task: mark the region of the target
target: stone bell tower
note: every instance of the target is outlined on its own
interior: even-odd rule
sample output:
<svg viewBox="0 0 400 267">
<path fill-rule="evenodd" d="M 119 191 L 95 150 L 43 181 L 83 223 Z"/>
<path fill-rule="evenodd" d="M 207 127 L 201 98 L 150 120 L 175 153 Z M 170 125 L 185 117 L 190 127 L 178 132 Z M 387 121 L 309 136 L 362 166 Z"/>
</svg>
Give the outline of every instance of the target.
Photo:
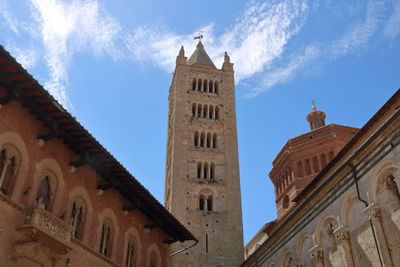
<svg viewBox="0 0 400 267">
<path fill-rule="evenodd" d="M 240 186 L 236 121 L 234 76 L 233 65 L 225 52 L 224 62 L 222 68 L 218 69 L 207 54 L 202 43 L 200 41 L 189 59 L 185 58 L 183 46 L 180 50 L 176 60 L 176 66 L 169 92 L 169 106 L 165 193 L 165 206 L 176 218 L 194 234 L 199 241 L 197 245 L 177 255 L 171 257 L 171 266 L 197 266 L 201 267 L 238 266 L 243 260 L 243 242 Z M 172 246 L 172 251 L 176 251 L 191 244 L 179 244 Z"/>
</svg>

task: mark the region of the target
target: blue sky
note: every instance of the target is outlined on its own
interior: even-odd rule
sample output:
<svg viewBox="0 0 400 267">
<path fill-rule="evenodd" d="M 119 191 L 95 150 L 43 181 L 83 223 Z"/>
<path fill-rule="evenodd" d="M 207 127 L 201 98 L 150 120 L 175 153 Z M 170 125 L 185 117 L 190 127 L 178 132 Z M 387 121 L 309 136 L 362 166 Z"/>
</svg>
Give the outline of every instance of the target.
<svg viewBox="0 0 400 267">
<path fill-rule="evenodd" d="M 0 43 L 48 90 L 112 153 L 162 202 L 163 194 L 167 117 L 167 98 L 176 56 L 181 45 L 185 46 L 186 55 L 190 55 L 196 44 L 192 37 L 203 30 L 205 48 L 217 66 L 221 66 L 224 51 L 228 52 L 235 67 L 239 147 L 245 243 L 249 240 L 263 224 L 276 218 L 273 187 L 268 178 L 272 160 L 288 139 L 308 131 L 305 116 L 310 112 L 311 100 L 315 100 L 319 109 L 327 113 L 327 122 L 357 127 L 361 127 L 400 86 L 399 62 L 400 56 L 400 0 L 351 0 L 299 1 L 295 0 L 269 1 L 218 0 L 194 1 L 172 0 L 168 1 L 76 0 L 69 1 L 47 0 L 28 0 L 24 1 L 2 0 L 0 4 Z"/>
</svg>

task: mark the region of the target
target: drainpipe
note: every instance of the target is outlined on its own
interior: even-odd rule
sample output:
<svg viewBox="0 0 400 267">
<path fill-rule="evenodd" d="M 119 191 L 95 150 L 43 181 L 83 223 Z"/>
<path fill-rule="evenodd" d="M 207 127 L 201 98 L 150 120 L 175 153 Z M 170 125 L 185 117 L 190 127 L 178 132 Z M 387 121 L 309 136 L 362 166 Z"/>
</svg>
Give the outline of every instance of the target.
<svg viewBox="0 0 400 267">
<path fill-rule="evenodd" d="M 187 247 L 177 251 L 169 255 L 169 257 L 171 257 L 181 253 L 193 247 L 198 244 L 199 241 L 196 239 L 194 244 L 191 245 Z"/>
<path fill-rule="evenodd" d="M 369 205 L 367 201 L 361 198 L 358 182 L 355 166 L 351 163 L 349 163 L 350 168 L 351 166 L 352 172 L 352 177 L 353 177 L 356 188 L 358 200 L 365 204 L 366 209 Z M 371 219 L 369 219 L 369 222 L 372 230 L 375 246 L 377 251 L 380 264 L 381 267 L 384 267 L 382 260 L 381 252 L 380 252 L 377 240 L 375 228 L 373 224 Z"/>
</svg>

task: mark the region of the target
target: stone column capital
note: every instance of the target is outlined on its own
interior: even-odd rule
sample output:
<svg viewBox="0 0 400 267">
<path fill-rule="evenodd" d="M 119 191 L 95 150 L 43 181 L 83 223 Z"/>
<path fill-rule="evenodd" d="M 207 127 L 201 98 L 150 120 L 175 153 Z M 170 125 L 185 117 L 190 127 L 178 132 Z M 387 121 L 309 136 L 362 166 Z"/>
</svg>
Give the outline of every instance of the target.
<svg viewBox="0 0 400 267">
<path fill-rule="evenodd" d="M 315 246 L 309 250 L 309 252 L 311 256 L 314 260 L 316 262 L 322 262 L 323 260 L 323 249 L 317 245 Z"/>
<path fill-rule="evenodd" d="M 380 220 L 381 214 L 381 209 L 378 204 L 372 203 L 369 206 L 363 210 L 363 213 L 366 214 L 366 215 L 368 219 L 373 221 Z"/>
<path fill-rule="evenodd" d="M 333 231 L 333 233 L 336 239 L 340 241 L 342 241 L 349 240 L 350 236 L 349 230 L 342 225 L 341 224 L 338 228 Z"/>
</svg>

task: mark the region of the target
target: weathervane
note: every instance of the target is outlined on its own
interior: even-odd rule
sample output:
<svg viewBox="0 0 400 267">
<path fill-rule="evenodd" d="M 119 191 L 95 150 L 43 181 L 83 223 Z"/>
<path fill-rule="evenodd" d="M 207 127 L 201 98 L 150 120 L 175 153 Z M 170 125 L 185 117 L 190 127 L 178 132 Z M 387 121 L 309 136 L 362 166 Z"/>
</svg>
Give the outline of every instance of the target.
<svg viewBox="0 0 400 267">
<path fill-rule="evenodd" d="M 198 31 L 199 35 L 198 33 L 198 36 L 196 36 L 195 35 L 194 40 L 198 39 L 200 42 L 202 38 L 203 40 L 203 37 L 202 32 L 204 31 Z"/>
<path fill-rule="evenodd" d="M 312 108 L 313 111 L 316 111 L 317 109 L 316 104 L 315 106 L 316 102 L 313 100 L 311 100 Z"/>
</svg>

